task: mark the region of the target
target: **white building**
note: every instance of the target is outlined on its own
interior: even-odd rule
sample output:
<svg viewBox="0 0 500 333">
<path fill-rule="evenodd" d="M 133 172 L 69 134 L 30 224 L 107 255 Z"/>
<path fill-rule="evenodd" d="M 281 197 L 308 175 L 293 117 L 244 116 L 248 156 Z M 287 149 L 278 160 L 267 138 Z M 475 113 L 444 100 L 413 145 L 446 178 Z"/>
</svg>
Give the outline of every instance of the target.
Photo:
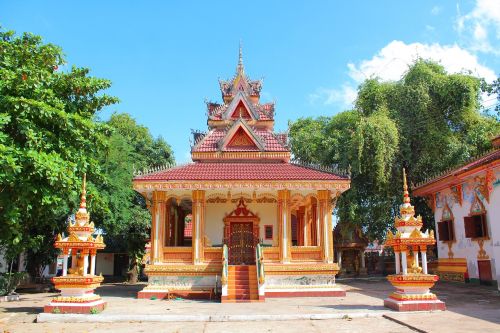
<svg viewBox="0 0 500 333">
<path fill-rule="evenodd" d="M 485 284 L 497 284 L 500 279 L 500 135 L 493 139 L 493 150 L 466 164 L 442 175 L 417 186 L 413 190 L 413 195 L 425 197 L 435 214 L 438 254 L 439 259 L 437 272 L 443 280 L 464 281 L 478 281 Z"/>
</svg>

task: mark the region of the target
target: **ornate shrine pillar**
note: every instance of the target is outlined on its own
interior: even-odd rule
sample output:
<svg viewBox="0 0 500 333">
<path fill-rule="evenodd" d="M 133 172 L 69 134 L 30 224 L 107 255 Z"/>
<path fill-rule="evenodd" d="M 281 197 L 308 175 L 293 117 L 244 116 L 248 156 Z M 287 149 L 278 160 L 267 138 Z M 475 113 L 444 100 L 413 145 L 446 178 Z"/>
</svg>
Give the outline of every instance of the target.
<svg viewBox="0 0 500 333">
<path fill-rule="evenodd" d="M 297 210 L 297 245 L 300 246 L 304 246 L 305 244 L 305 208 L 306 207 L 302 206 Z"/>
<path fill-rule="evenodd" d="M 165 207 L 165 202 L 166 192 L 154 191 L 152 199 L 152 207 L 151 212 L 152 218 L 151 241 L 151 247 L 150 260 L 152 264 L 157 263 L 163 261 L 163 233 L 165 217 L 166 210 Z"/>
<path fill-rule="evenodd" d="M 278 190 L 278 213 L 279 235 L 280 236 L 279 240 L 280 260 L 282 263 L 286 263 L 290 262 L 291 258 L 290 243 L 291 245 L 291 221 L 290 198 L 290 190 Z"/>
<path fill-rule="evenodd" d="M 192 216 L 193 222 L 192 237 L 193 263 L 198 264 L 203 263 L 204 259 L 204 237 L 205 233 L 204 229 L 205 223 L 205 190 L 192 190 Z"/>
<path fill-rule="evenodd" d="M 64 249 L 63 252 L 63 269 L 62 276 L 67 276 L 68 262 L 68 249 Z"/>
<path fill-rule="evenodd" d="M 318 199 L 319 203 L 318 208 L 319 225 L 320 235 L 321 242 L 320 243 L 323 248 L 323 261 L 327 263 L 333 263 L 333 244 L 332 221 L 332 215 L 333 207 L 331 199 L 331 191 L 327 190 L 318 190 Z"/>
</svg>

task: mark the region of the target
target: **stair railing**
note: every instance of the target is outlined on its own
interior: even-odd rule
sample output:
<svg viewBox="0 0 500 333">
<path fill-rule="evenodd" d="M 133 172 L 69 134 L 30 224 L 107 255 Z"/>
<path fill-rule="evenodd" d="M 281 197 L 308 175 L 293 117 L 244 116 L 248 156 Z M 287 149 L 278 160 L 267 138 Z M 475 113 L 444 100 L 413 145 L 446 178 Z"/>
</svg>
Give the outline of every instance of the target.
<svg viewBox="0 0 500 333">
<path fill-rule="evenodd" d="M 259 299 L 265 297 L 265 275 L 264 271 L 263 254 L 263 250 L 260 243 L 256 245 L 256 255 L 257 271 L 258 291 Z"/>
<path fill-rule="evenodd" d="M 226 244 L 224 244 L 223 246 L 223 250 L 222 265 L 223 263 L 221 278 L 221 297 L 228 296 L 228 248 Z"/>
</svg>

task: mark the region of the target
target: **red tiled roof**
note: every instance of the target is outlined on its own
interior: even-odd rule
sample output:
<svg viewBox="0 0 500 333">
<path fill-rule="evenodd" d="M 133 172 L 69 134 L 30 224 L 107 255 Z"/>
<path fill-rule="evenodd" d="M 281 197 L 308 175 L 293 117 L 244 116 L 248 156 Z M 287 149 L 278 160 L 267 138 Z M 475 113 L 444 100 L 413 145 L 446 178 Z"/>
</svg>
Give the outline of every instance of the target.
<svg viewBox="0 0 500 333">
<path fill-rule="evenodd" d="M 445 174 L 431 179 L 420 185 L 416 186 L 413 190 L 415 191 L 422 188 L 453 175 L 458 175 L 469 171 L 482 166 L 489 163 L 500 159 L 500 149 L 497 149 L 480 157 L 475 160 L 468 163 L 449 172 Z"/>
<path fill-rule="evenodd" d="M 194 147 L 193 152 L 213 152 L 218 151 L 218 142 L 224 138 L 227 132 L 227 129 L 214 129 L 213 131 L 209 132 L 199 145 Z M 254 133 L 261 138 L 264 143 L 265 147 L 265 151 L 288 151 L 288 149 L 282 145 L 271 131 L 262 129 L 253 129 Z M 255 147 L 249 147 L 247 148 L 228 148 L 227 151 L 260 151 Z"/>
<path fill-rule="evenodd" d="M 148 181 L 152 180 L 161 181 L 226 180 L 281 180 L 285 181 L 292 180 L 344 180 L 349 178 L 344 176 L 294 164 L 288 163 L 216 163 L 199 162 L 175 167 L 169 169 L 148 174 L 135 177 L 134 181 Z"/>
</svg>

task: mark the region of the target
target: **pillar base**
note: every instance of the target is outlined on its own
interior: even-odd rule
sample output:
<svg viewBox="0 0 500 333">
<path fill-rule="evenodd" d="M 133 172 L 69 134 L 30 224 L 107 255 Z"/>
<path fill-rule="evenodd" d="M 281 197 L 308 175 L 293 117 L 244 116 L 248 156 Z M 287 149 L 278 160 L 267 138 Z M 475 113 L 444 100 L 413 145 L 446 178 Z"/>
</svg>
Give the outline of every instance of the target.
<svg viewBox="0 0 500 333">
<path fill-rule="evenodd" d="M 44 313 L 63 314 L 67 313 L 80 314 L 93 314 L 101 312 L 106 308 L 107 303 L 99 297 L 98 299 L 93 298 L 92 300 L 78 299 L 71 301 L 70 300 L 64 301 L 65 300 L 58 301 L 58 297 L 47 305 L 44 306 Z"/>
<path fill-rule="evenodd" d="M 445 303 L 437 299 L 436 300 L 420 301 L 414 301 L 404 300 L 400 301 L 390 298 L 384 299 L 384 306 L 393 310 L 402 312 L 413 311 L 443 311 L 447 309 Z"/>
</svg>

